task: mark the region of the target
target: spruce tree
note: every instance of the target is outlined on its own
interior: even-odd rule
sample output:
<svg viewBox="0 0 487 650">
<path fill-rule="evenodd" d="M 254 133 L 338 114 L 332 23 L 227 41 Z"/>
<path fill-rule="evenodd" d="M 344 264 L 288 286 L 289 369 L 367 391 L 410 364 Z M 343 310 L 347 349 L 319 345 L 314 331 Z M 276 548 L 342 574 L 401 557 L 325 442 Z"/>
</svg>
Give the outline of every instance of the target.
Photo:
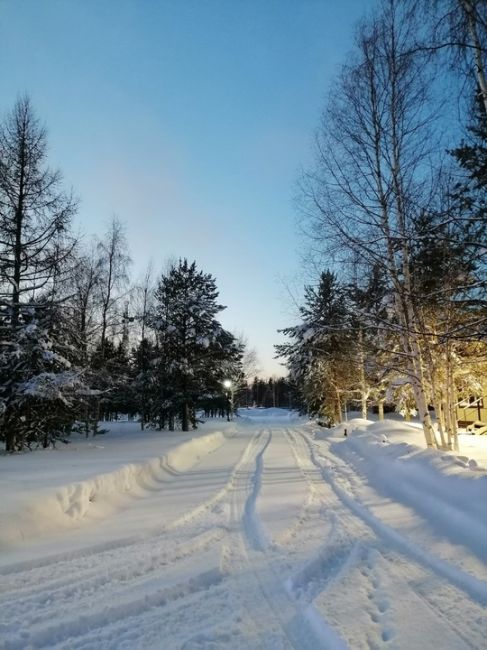
<svg viewBox="0 0 487 650">
<path fill-rule="evenodd" d="M 152 325 L 156 332 L 158 349 L 157 370 L 157 380 L 159 391 L 159 423 L 161 427 L 167 423 L 172 429 L 177 419 L 185 432 L 189 429 L 190 423 L 196 428 L 196 410 L 200 401 L 211 392 L 220 391 L 228 367 L 227 362 L 232 359 L 238 366 L 239 350 L 232 335 L 224 330 L 215 317 L 225 308 L 217 302 L 218 294 L 214 278 L 210 275 L 198 270 L 194 262 L 190 264 L 183 259 L 161 278 L 155 294 L 156 305 Z"/>
<path fill-rule="evenodd" d="M 40 445 L 47 447 L 58 439 L 67 439 L 78 415 L 84 389 L 81 370 L 77 367 L 78 353 L 73 345 L 68 322 L 59 308 L 54 307 L 44 300 L 33 306 L 21 310 L 14 341 L 4 341 L 0 358 L 0 381 L 1 427 L 8 451 L 22 450 L 25 446 Z"/>
<path fill-rule="evenodd" d="M 297 385 L 305 411 L 312 415 L 320 415 L 331 421 L 341 421 L 344 402 L 343 393 L 349 391 L 354 382 L 352 358 L 353 354 L 353 340 L 347 308 L 347 297 L 345 287 L 339 283 L 335 274 L 329 271 L 323 271 L 317 287 L 307 286 L 305 290 L 304 304 L 300 309 L 302 321 L 299 325 L 284 329 L 283 333 L 290 337 L 291 342 L 276 347 L 278 355 L 286 359 L 291 378 Z"/>
</svg>

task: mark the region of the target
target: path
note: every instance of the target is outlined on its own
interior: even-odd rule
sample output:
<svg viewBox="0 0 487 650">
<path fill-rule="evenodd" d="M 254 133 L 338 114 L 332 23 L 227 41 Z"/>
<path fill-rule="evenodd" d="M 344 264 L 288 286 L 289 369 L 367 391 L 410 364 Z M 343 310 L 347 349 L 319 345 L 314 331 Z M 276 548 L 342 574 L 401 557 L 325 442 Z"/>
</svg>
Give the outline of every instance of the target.
<svg viewBox="0 0 487 650">
<path fill-rule="evenodd" d="M 7 650 L 31 648 L 108 649 L 162 648 L 166 650 L 247 649 L 431 648 L 481 648 L 486 635 L 485 608 L 487 601 L 485 566 L 474 550 L 449 540 L 410 505 L 401 504 L 374 489 L 365 463 L 353 463 L 334 442 L 311 440 L 309 427 L 280 420 L 242 425 L 217 448 L 199 459 L 197 464 L 152 487 L 148 494 L 129 501 L 115 514 L 72 532 L 53 534 L 49 540 L 54 553 L 37 555 L 34 544 L 27 559 L 8 562 L 7 555 L 0 570 L 0 647 Z M 120 536 L 124 521 L 141 523 L 139 535 Z M 77 534 L 77 550 L 70 554 L 66 549 L 66 539 Z"/>
</svg>

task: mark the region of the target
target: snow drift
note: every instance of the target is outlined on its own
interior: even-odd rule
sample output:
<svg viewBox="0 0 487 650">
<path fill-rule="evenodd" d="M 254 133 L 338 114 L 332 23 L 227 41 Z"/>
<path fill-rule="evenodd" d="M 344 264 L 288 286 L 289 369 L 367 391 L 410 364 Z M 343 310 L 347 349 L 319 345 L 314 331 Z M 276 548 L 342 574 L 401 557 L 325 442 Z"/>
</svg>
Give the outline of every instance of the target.
<svg viewBox="0 0 487 650">
<path fill-rule="evenodd" d="M 465 545 L 483 561 L 487 562 L 487 550 L 485 544 L 487 533 L 486 506 L 487 486 L 487 470 L 480 467 L 474 459 L 449 452 L 424 448 L 422 431 L 409 424 L 387 420 L 375 423 L 356 418 L 327 432 L 317 432 L 315 439 L 328 439 L 331 451 L 368 479 L 368 483 L 380 494 L 414 509 L 447 538 Z M 344 438 L 343 431 L 346 426 L 348 435 Z"/>
<path fill-rule="evenodd" d="M 203 457 L 221 447 L 225 441 L 225 433 L 215 432 L 185 442 L 161 456 L 144 463 L 134 463 L 126 464 L 114 471 L 97 475 L 81 481 L 63 486 L 55 490 L 41 492 L 36 495 L 35 499 L 27 503 L 16 513 L 6 513 L 0 527 L 0 548 L 11 546 L 21 540 L 25 541 L 61 529 L 81 526 L 85 521 L 99 519 L 125 507 L 127 503 L 135 498 L 141 498 L 153 491 L 161 489 L 178 474 L 186 472 L 196 466 Z"/>
</svg>

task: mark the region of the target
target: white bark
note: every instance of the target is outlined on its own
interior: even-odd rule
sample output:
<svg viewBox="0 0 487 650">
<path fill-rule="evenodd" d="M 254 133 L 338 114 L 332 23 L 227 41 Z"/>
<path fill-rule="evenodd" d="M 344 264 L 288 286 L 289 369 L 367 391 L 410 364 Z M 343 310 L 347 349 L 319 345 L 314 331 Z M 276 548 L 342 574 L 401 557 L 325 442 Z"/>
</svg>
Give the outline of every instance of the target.
<svg viewBox="0 0 487 650">
<path fill-rule="evenodd" d="M 467 18 L 468 28 L 474 52 L 474 60 L 477 79 L 484 107 L 485 113 L 487 116 L 487 81 L 484 64 L 482 56 L 482 49 L 479 38 L 477 28 L 474 9 L 471 0 L 459 0 Z"/>
</svg>

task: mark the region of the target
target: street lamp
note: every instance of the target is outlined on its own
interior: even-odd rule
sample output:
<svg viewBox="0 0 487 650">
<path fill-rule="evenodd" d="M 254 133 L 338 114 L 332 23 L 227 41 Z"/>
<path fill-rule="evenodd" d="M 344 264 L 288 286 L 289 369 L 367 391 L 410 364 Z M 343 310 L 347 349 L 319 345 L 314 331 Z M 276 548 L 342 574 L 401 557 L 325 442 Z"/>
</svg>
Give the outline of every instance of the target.
<svg viewBox="0 0 487 650">
<path fill-rule="evenodd" d="M 227 412 L 227 421 L 230 421 L 230 415 L 231 413 L 233 418 L 234 401 L 233 384 L 233 382 L 229 379 L 227 379 L 222 382 L 224 387 L 228 392 L 229 396 L 230 409 L 228 414 Z"/>
</svg>

